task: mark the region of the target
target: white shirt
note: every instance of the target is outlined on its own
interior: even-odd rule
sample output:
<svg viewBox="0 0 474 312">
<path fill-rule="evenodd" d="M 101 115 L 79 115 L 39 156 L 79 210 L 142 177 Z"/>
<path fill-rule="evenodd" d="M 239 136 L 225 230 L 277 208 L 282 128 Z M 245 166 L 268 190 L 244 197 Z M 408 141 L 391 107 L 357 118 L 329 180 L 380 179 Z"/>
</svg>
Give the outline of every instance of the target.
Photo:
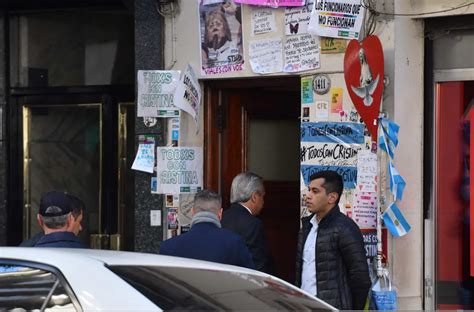
<svg viewBox="0 0 474 312">
<path fill-rule="evenodd" d="M 310 221 L 313 226 L 310 231 L 305 242 L 303 251 L 302 280 L 301 289 L 307 292 L 316 296 L 317 292 L 316 277 L 316 267 L 315 263 L 316 259 L 316 254 L 315 254 L 317 235 L 318 223 L 316 219 L 316 214 Z"/>
<path fill-rule="evenodd" d="M 239 203 L 240 205 L 247 209 L 250 214 L 253 215 L 251 210 L 243 204 L 241 203 Z"/>
</svg>

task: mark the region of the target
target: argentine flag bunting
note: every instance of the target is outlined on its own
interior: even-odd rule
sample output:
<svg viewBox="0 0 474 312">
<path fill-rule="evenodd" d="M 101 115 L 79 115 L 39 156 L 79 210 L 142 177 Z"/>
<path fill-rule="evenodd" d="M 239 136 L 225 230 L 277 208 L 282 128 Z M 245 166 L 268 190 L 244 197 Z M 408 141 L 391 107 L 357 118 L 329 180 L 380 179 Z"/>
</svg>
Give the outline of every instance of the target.
<svg viewBox="0 0 474 312">
<path fill-rule="evenodd" d="M 390 180 L 390 189 L 394 197 L 394 201 L 400 200 L 402 199 L 404 190 L 406 183 L 393 164 L 392 161 L 389 161 L 389 166 L 388 168 Z"/>
<path fill-rule="evenodd" d="M 399 237 L 403 236 L 409 232 L 411 228 L 407 222 L 403 215 L 395 203 L 392 203 L 385 211 L 382 215 L 382 218 L 386 226 L 393 236 Z"/>
<path fill-rule="evenodd" d="M 389 154 L 390 158 L 393 160 L 395 147 L 398 145 L 398 139 L 399 125 L 385 118 L 381 117 L 379 123 L 378 136 L 378 140 L 380 148 Z"/>
</svg>

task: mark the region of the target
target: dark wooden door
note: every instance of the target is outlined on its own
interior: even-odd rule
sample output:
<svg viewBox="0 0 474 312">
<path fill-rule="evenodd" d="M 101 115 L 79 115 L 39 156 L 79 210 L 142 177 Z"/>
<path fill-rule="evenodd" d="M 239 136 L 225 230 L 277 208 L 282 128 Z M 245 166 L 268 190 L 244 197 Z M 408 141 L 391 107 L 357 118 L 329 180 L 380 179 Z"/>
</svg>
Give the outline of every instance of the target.
<svg viewBox="0 0 474 312">
<path fill-rule="evenodd" d="M 299 78 L 287 78 L 248 80 L 237 80 L 222 82 L 208 82 L 205 89 L 205 183 L 206 187 L 218 190 L 223 197 L 224 210 L 229 206 L 230 188 L 232 180 L 237 173 L 250 170 L 264 177 L 266 190 L 265 205 L 260 218 L 262 219 L 276 266 L 276 275 L 291 282 L 294 280 L 296 244 L 299 222 L 299 128 L 300 102 Z"/>
</svg>

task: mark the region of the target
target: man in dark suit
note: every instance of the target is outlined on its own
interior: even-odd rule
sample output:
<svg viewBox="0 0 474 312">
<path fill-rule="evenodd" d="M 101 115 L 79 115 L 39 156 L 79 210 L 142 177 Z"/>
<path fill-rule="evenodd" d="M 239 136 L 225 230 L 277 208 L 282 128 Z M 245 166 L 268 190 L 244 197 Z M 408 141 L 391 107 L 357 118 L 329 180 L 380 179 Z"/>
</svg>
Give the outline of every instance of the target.
<svg viewBox="0 0 474 312">
<path fill-rule="evenodd" d="M 222 226 L 243 237 L 250 251 L 257 270 L 271 274 L 274 274 L 273 261 L 268 246 L 262 223 L 257 217 L 263 208 L 265 191 L 262 177 L 250 172 L 245 172 L 237 175 L 234 179 L 231 186 L 231 207 L 223 212 Z"/>
<path fill-rule="evenodd" d="M 203 260 L 239 266 L 254 269 L 255 267 L 250 253 L 241 237 L 227 230 L 221 228 L 220 220 L 222 216 L 222 201 L 220 196 L 211 190 L 204 190 L 199 192 L 195 195 L 192 213 L 191 229 L 185 233 L 162 242 L 160 248 L 160 254 L 174 256 Z"/>
</svg>

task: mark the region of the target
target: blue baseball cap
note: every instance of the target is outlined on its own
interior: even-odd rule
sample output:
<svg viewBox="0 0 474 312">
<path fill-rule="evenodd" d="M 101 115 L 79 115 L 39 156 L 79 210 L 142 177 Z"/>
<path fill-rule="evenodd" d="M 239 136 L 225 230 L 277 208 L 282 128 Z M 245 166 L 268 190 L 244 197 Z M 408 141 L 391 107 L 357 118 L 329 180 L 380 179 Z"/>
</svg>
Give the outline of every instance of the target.
<svg viewBox="0 0 474 312">
<path fill-rule="evenodd" d="M 40 201 L 39 214 L 46 217 L 53 217 L 65 215 L 72 212 L 74 203 L 71 198 L 67 193 L 63 192 L 55 191 L 44 193 Z"/>
</svg>

